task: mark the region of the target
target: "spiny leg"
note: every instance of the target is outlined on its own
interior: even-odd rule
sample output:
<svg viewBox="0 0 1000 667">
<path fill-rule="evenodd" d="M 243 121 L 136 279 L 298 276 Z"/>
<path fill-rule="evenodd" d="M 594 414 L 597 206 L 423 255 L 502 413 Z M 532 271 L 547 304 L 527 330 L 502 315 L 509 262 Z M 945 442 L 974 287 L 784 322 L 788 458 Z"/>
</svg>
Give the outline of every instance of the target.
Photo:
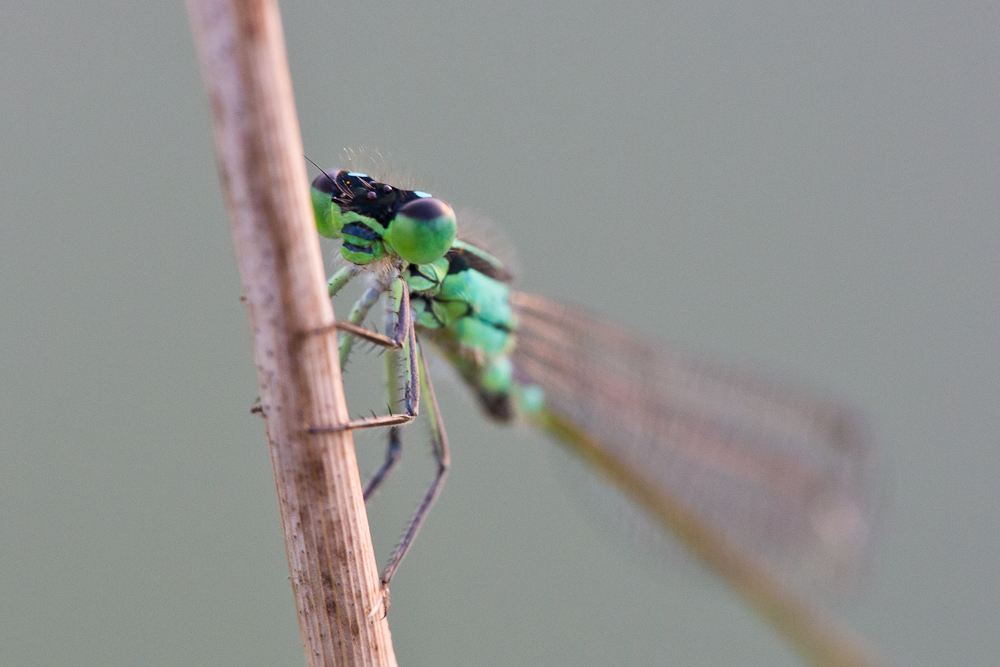
<svg viewBox="0 0 1000 667">
<path fill-rule="evenodd" d="M 408 413 L 415 417 L 419 412 L 421 378 L 422 374 L 418 365 L 420 358 L 412 311 L 410 306 L 409 289 L 402 277 L 397 277 L 390 288 L 390 298 L 393 304 L 398 304 L 398 308 L 392 307 L 396 311 L 397 335 L 399 335 L 399 329 L 403 328 L 405 335 L 400 336 L 400 342 L 404 344 L 399 354 L 400 363 L 404 365 L 404 404 Z"/>
<path fill-rule="evenodd" d="M 394 350 L 399 350 L 402 346 L 390 337 L 378 333 L 346 321 L 337 321 L 333 327 L 339 330 L 348 333 L 353 336 L 387 349 Z"/>
<path fill-rule="evenodd" d="M 360 338 L 386 348 L 398 348 L 400 343 L 388 337 L 363 329 L 360 325 L 385 289 L 378 286 L 372 286 L 366 290 L 355 303 L 346 321 L 338 321 L 336 325 L 338 329 L 345 332 L 340 342 L 339 350 L 341 370 L 345 370 L 355 339 Z"/>
<path fill-rule="evenodd" d="M 368 481 L 363 492 L 363 497 L 366 502 L 378 489 L 389 473 L 395 466 L 401 457 L 402 447 L 400 433 L 400 426 L 393 426 L 389 428 L 388 441 L 388 445 L 384 462 Z"/>
<path fill-rule="evenodd" d="M 341 369 L 343 370 L 350 355 L 355 339 L 359 338 L 380 346 L 391 349 L 397 349 L 401 346 L 399 342 L 381 334 L 364 329 L 360 324 L 386 288 L 379 286 L 374 286 L 367 289 L 355 303 L 346 321 L 336 321 L 332 328 L 345 332 L 341 340 L 339 349 L 341 362 Z M 331 276 L 328 281 L 328 294 L 332 298 L 355 277 L 364 270 L 361 266 L 351 264 L 340 269 Z"/>
<path fill-rule="evenodd" d="M 350 264 L 336 271 L 328 280 L 328 294 L 331 299 L 333 297 L 356 276 L 364 270 L 360 265 Z"/>
<path fill-rule="evenodd" d="M 401 456 L 401 429 L 397 425 L 389 428 L 388 443 L 384 462 L 368 481 L 364 489 L 363 497 L 367 501 L 376 492 L 389 473 L 398 462 Z M 398 380 L 397 376 L 398 370 L 398 354 L 394 351 L 390 350 L 385 353 L 387 398 L 389 405 L 395 405 L 399 402 Z"/>
<path fill-rule="evenodd" d="M 437 401 L 422 353 L 418 346 L 419 364 L 420 368 L 419 382 L 424 385 L 424 396 L 430 411 L 431 438 L 434 456 L 437 466 L 435 478 L 417 509 L 381 576 L 381 580 L 386 600 L 388 596 L 388 585 L 400 563 L 406 555 L 426 516 L 440 493 L 450 465 L 450 458 L 448 441 Z"/>
<path fill-rule="evenodd" d="M 409 423 L 419 413 L 419 390 L 420 376 L 417 365 L 417 350 L 416 336 L 412 320 L 408 290 L 404 281 L 397 272 L 388 289 L 390 311 L 395 319 L 390 349 L 399 348 L 399 365 L 403 371 L 404 397 L 404 413 L 379 416 L 352 420 L 340 425 L 309 428 L 309 433 L 323 433 L 374 427 L 399 425 Z M 369 332 L 367 339 L 376 344 L 382 344 L 382 335 Z"/>
</svg>

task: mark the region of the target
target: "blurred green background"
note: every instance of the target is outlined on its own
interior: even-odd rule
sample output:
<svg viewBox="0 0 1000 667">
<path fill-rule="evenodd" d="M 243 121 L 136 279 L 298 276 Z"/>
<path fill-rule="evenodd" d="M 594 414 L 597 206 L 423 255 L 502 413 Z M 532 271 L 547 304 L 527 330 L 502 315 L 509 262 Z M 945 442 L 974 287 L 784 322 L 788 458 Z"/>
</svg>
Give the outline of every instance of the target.
<svg viewBox="0 0 1000 667">
<path fill-rule="evenodd" d="M 1000 335 L 998 331 L 1000 168 L 1000 6 L 983 3 L 795 3 L 349 3 L 283 2 L 282 11 L 306 152 L 321 165 L 338 165 L 342 147 L 378 149 L 432 193 L 494 219 L 518 250 L 521 288 L 580 304 L 665 344 L 769 372 L 847 397 L 870 415 L 888 471 L 889 510 L 867 579 L 854 600 L 834 604 L 837 614 L 900 665 L 997 664 L 1000 612 Z M 301 665 L 303 661 L 262 422 L 248 412 L 258 390 L 240 287 L 217 181 L 208 113 L 186 14 L 181 3 L 43 3 L 9 0 L 0 6 L 0 614 L 0 665 Z M 453 447 L 453 471 L 438 504 L 393 584 L 390 624 L 400 665 L 797 665 L 794 654 L 718 582 L 680 559 L 647 552 L 614 529 L 561 472 L 566 461 L 541 435 L 487 424 L 454 382 L 437 384 Z M 379 558 L 383 563 L 433 470 L 419 427 L 409 437 L 402 471 L 369 507 Z M 383 453 L 379 438 L 357 439 L 365 475 Z M 352 413 L 378 409 L 361 389 L 350 396 Z"/>
</svg>

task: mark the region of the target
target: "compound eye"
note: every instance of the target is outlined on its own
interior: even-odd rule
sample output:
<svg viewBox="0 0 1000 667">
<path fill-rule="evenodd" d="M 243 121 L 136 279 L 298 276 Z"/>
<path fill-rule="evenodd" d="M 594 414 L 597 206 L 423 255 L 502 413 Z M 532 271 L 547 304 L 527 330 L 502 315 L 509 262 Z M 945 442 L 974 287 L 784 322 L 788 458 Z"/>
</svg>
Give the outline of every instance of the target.
<svg viewBox="0 0 1000 667">
<path fill-rule="evenodd" d="M 400 207 L 388 230 L 387 239 L 392 247 L 401 258 L 413 264 L 426 264 L 441 258 L 450 249 L 456 233 L 457 223 L 454 212 L 448 203 L 436 198 L 428 197 L 413 200 Z"/>
<path fill-rule="evenodd" d="M 325 171 L 317 176 L 312 182 L 312 188 L 320 192 L 328 194 L 332 196 L 337 187 L 335 182 L 342 170 L 333 170 L 331 171 Z"/>
<path fill-rule="evenodd" d="M 322 173 L 313 180 L 310 192 L 317 229 L 320 234 L 329 238 L 340 239 L 340 232 L 343 225 L 340 208 L 333 200 L 334 194 L 341 192 L 336 182 L 342 171 L 335 170 Z"/>
</svg>

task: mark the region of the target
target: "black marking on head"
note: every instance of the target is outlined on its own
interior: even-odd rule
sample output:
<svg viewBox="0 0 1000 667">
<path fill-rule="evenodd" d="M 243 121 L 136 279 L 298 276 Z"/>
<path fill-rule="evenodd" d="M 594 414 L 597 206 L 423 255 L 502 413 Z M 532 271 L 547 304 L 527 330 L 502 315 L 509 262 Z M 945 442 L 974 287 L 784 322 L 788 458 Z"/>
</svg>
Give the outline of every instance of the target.
<svg viewBox="0 0 1000 667">
<path fill-rule="evenodd" d="M 362 253 L 369 254 L 369 255 L 373 254 L 372 248 L 368 247 L 358 246 L 345 241 L 342 247 L 351 252 Z"/>
<path fill-rule="evenodd" d="M 348 235 L 368 241 L 372 241 L 378 239 L 379 235 L 366 225 L 356 222 L 347 224 L 343 227 L 342 232 L 343 235 Z"/>
<path fill-rule="evenodd" d="M 371 176 L 340 170 L 334 176 L 334 183 L 330 184 L 323 181 L 321 191 L 326 192 L 328 187 L 333 201 L 339 206 L 342 212 L 355 212 L 375 220 L 382 226 L 387 228 L 395 216 L 398 209 L 405 204 L 417 199 L 422 199 L 412 191 L 404 190 L 376 181 Z"/>
</svg>

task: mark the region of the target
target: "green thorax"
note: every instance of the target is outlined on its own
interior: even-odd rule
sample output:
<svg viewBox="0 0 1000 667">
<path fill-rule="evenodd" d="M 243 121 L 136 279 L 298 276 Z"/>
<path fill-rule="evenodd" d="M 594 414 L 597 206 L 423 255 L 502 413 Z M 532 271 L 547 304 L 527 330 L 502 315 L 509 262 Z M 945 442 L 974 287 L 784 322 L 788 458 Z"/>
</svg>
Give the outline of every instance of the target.
<svg viewBox="0 0 1000 667">
<path fill-rule="evenodd" d="M 510 355 L 516 344 L 517 319 L 510 302 L 510 276 L 500 262 L 484 251 L 461 241 L 456 241 L 444 258 L 430 264 L 409 266 L 403 275 L 410 289 L 410 299 L 414 320 L 422 335 L 434 342 L 444 353 L 465 381 L 476 393 L 484 409 L 493 417 L 505 421 L 513 418 L 516 407 L 525 408 L 522 396 L 524 389 L 515 380 Z"/>
<path fill-rule="evenodd" d="M 498 261 L 487 254 L 457 240 L 450 251 L 440 260 L 429 264 L 409 266 L 403 275 L 411 291 L 411 304 L 416 325 L 427 330 L 451 329 L 458 344 L 478 354 L 499 355 L 508 353 L 514 344 L 513 334 L 517 324 L 509 300 L 509 285 L 504 280 L 509 278 Z"/>
</svg>

